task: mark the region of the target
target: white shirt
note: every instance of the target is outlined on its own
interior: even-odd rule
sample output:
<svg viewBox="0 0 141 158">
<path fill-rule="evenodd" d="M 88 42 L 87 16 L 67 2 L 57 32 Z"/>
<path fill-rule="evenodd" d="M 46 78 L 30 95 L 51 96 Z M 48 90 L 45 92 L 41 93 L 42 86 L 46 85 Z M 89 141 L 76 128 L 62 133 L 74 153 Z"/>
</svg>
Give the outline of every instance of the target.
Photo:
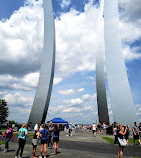
<svg viewBox="0 0 141 158">
<path fill-rule="evenodd" d="M 96 130 L 96 124 L 93 124 L 92 127 L 93 129 L 91 130 Z"/>
</svg>

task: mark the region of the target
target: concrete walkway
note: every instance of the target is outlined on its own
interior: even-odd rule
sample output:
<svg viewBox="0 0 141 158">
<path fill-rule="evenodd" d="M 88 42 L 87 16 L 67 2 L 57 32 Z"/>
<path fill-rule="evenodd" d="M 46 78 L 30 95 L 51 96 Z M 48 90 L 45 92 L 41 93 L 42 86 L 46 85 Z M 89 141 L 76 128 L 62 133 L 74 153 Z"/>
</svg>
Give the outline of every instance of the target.
<svg viewBox="0 0 141 158">
<path fill-rule="evenodd" d="M 64 132 L 61 132 L 59 144 L 59 152 L 57 155 L 53 156 L 50 154 L 54 151 L 52 150 L 48 150 L 47 153 L 47 157 L 54 158 L 117 158 L 118 147 L 108 143 L 99 136 L 93 137 L 91 133 L 78 132 L 75 136 L 69 137 L 67 135 L 66 137 Z M 141 146 L 130 146 L 126 148 L 125 149 L 124 154 L 124 158 L 130 158 L 141 157 Z M 14 158 L 15 156 L 16 151 L 18 147 L 18 143 L 16 141 L 16 137 L 14 142 L 10 142 L 10 151 L 7 153 L 2 153 L 4 152 L 0 151 L 0 158 Z M 32 156 L 32 148 L 31 141 L 32 137 L 28 138 L 24 149 L 23 158 L 31 158 Z M 36 156 L 39 156 L 40 152 L 40 143 L 37 148 Z M 1 145 L 1 148 L 4 148 L 4 145 Z"/>
</svg>

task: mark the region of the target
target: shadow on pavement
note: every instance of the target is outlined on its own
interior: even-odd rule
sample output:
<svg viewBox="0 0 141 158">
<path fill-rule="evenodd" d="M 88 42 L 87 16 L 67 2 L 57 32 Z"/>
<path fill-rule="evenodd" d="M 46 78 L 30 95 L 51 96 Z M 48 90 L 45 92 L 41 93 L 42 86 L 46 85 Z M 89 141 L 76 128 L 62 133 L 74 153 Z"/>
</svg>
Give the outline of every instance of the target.
<svg viewBox="0 0 141 158">
<path fill-rule="evenodd" d="M 17 150 L 8 150 L 8 152 L 15 152 Z"/>
</svg>

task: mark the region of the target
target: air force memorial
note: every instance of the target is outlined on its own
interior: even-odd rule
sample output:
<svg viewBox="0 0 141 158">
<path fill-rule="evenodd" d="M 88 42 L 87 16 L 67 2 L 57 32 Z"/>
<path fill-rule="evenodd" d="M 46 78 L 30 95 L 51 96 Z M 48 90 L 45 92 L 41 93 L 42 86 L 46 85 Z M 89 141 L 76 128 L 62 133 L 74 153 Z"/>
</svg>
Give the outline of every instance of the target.
<svg viewBox="0 0 141 158">
<path fill-rule="evenodd" d="M 137 122 L 137 118 L 130 88 L 127 75 L 125 64 L 122 52 L 121 40 L 120 36 L 118 10 L 118 0 L 100 0 L 100 10 L 98 20 L 98 27 L 97 34 L 99 41 L 97 41 L 98 45 L 96 59 L 96 82 L 97 98 L 98 110 L 99 122 L 103 123 L 104 122 L 109 124 L 109 118 L 106 93 L 105 78 L 104 68 L 106 65 L 106 70 L 109 90 L 110 94 L 110 101 L 112 109 L 113 117 L 114 121 L 121 124 L 126 124 L 132 126 L 134 122 Z M 41 57 L 41 67 L 39 80 L 34 101 L 29 118 L 28 123 L 29 124 L 31 123 L 32 127 L 37 123 L 45 122 L 46 117 L 49 105 L 52 89 L 54 76 L 55 62 L 55 27 L 52 2 L 51 0 L 43 0 L 44 18 L 44 42 L 43 49 Z"/>
</svg>

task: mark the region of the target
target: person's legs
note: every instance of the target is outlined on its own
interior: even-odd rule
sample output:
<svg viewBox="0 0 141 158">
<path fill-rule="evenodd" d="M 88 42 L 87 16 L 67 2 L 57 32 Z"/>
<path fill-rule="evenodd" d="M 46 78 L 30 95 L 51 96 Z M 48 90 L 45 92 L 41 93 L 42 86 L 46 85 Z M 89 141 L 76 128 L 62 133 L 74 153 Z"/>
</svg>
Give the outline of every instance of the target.
<svg viewBox="0 0 141 158">
<path fill-rule="evenodd" d="M 5 145 L 5 153 L 8 149 L 8 144 L 10 140 L 10 138 L 6 138 Z"/>
<path fill-rule="evenodd" d="M 54 153 L 52 154 L 56 154 L 56 142 L 54 142 Z"/>
<path fill-rule="evenodd" d="M 51 136 L 49 141 L 51 145 L 52 147 L 53 145 L 53 144 L 51 140 Z"/>
<path fill-rule="evenodd" d="M 21 146 L 22 142 L 20 138 L 19 140 L 19 147 L 16 153 L 16 156 L 20 155 L 19 154 L 20 148 L 21 150 L 22 144 Z"/>
<path fill-rule="evenodd" d="M 119 145 L 118 154 L 118 158 L 120 158 L 120 149 L 121 151 L 119 144 L 118 147 Z"/>
<path fill-rule="evenodd" d="M 46 157 L 47 148 L 47 144 L 44 144 L 44 157 Z"/>
<path fill-rule="evenodd" d="M 135 135 L 133 136 L 134 144 L 135 146 Z"/>
<path fill-rule="evenodd" d="M 141 145 L 141 142 L 140 137 L 138 140 Z"/>
<path fill-rule="evenodd" d="M 53 144 L 51 141 L 51 137 L 50 135 L 48 142 L 48 148 L 50 143 L 52 148 Z"/>
<path fill-rule="evenodd" d="M 43 146 L 45 145 L 41 144 L 40 156 L 42 156 L 43 148 Z"/>
<path fill-rule="evenodd" d="M 33 145 L 33 149 L 32 154 L 33 158 L 35 157 L 36 149 L 37 146 L 35 145 Z"/>
<path fill-rule="evenodd" d="M 129 145 L 129 140 L 127 138 L 127 145 Z"/>
<path fill-rule="evenodd" d="M 58 151 L 58 140 L 56 143 L 56 155 Z"/>
<path fill-rule="evenodd" d="M 26 140 L 21 139 L 21 148 L 20 157 L 22 157 L 24 147 Z"/>
<path fill-rule="evenodd" d="M 118 158 L 123 158 L 123 150 L 121 146 L 119 146 Z"/>
<path fill-rule="evenodd" d="M 123 158 L 123 149 L 125 148 L 121 147 L 120 156 L 120 158 Z"/>
</svg>

